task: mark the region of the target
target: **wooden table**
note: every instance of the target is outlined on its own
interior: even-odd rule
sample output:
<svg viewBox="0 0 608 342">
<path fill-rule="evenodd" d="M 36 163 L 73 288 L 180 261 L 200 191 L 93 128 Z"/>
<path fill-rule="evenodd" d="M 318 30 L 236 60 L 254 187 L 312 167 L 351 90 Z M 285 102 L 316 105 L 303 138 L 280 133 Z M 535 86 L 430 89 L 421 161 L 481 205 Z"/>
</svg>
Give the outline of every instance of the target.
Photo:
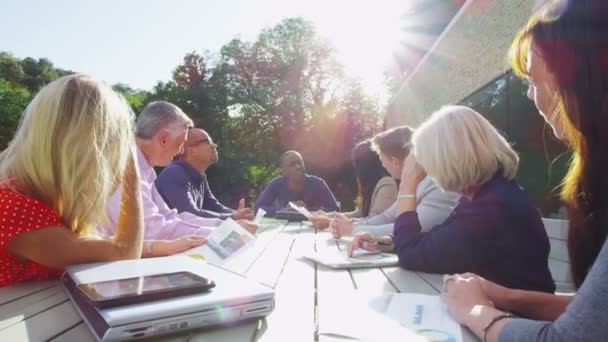
<svg viewBox="0 0 608 342">
<path fill-rule="evenodd" d="M 304 252 L 328 247 L 328 233 L 314 230 L 305 224 L 267 221 L 260 229 L 256 243 L 252 248 L 234 258 L 227 266 L 255 280 L 273 287 L 276 292 L 276 308 L 267 318 L 226 328 L 216 328 L 193 331 L 185 334 L 159 337 L 159 340 L 182 341 L 316 341 L 349 341 L 346 339 L 319 334 L 318 325 L 330 318 L 323 315 L 323 306 L 333 295 L 347 290 L 358 289 L 374 294 L 392 292 L 438 294 L 442 285 L 441 275 L 407 271 L 395 267 L 343 270 L 334 270 L 300 259 Z M 65 294 L 57 281 L 25 283 L 0 289 L 0 341 L 39 341 L 43 340 L 62 341 L 93 341 L 93 337 Z M 463 328 L 463 341 L 478 341 L 467 329 Z"/>
</svg>

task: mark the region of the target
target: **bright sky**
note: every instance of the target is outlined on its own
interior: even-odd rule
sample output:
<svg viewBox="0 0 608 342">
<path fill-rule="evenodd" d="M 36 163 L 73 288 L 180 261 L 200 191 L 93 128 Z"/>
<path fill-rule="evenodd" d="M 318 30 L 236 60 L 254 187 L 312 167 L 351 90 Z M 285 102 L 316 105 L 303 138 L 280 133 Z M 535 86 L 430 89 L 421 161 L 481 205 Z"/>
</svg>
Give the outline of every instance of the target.
<svg viewBox="0 0 608 342">
<path fill-rule="evenodd" d="M 399 41 L 401 24 L 400 17 L 407 7 L 408 0 L 213 0 L 114 0 L 93 1 L 73 0 L 4 0 L 0 12 L 0 51 L 7 51 L 18 57 L 47 57 L 58 67 L 86 73 L 111 83 L 123 82 L 135 88 L 150 90 L 158 80 L 166 81 L 187 52 L 208 50 L 215 54 L 224 43 L 237 36 L 252 42 L 262 28 L 273 26 L 286 17 L 301 16 L 313 22 L 319 33 L 329 39 L 337 50 L 339 60 L 346 68 L 348 74 L 361 78 L 367 90 L 373 95 L 386 99 L 382 73 Z"/>
</svg>

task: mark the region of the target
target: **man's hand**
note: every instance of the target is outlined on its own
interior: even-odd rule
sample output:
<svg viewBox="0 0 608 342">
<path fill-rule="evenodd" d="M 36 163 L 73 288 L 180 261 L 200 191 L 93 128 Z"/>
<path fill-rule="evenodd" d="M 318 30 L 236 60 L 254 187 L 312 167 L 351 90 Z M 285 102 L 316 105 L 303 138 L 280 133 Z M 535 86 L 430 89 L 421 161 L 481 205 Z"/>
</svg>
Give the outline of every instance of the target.
<svg viewBox="0 0 608 342">
<path fill-rule="evenodd" d="M 255 235 L 258 228 L 258 225 L 252 221 L 248 220 L 237 220 L 237 224 L 238 223 L 244 228 L 252 234 Z"/>
<path fill-rule="evenodd" d="M 327 213 L 320 210 L 319 211 L 313 212 L 310 218 L 309 219 L 311 222 L 313 227 L 320 229 L 324 229 L 329 227 L 330 221 L 330 217 Z"/>
<path fill-rule="evenodd" d="M 254 211 L 250 208 L 246 208 L 245 205 L 245 200 L 246 199 L 242 198 L 239 201 L 239 205 L 235 212 L 233 213 L 231 217 L 235 220 L 252 220 L 254 217 Z"/>
</svg>

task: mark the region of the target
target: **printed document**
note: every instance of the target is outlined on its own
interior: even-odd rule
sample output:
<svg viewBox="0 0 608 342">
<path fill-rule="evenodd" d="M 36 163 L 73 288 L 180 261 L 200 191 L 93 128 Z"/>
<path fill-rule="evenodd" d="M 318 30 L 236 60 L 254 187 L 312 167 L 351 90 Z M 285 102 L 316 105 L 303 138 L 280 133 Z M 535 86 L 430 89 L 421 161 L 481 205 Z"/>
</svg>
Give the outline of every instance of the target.
<svg viewBox="0 0 608 342">
<path fill-rule="evenodd" d="M 444 342 L 462 342 L 462 333 L 460 325 L 455 321 L 447 311 L 445 305 L 437 295 L 428 295 L 405 293 L 386 293 L 380 296 L 368 294 L 363 291 L 356 290 L 342 291 L 338 294 L 330 297 L 320 298 L 319 315 L 319 335 L 346 337 L 369 341 L 421 341 Z"/>
<path fill-rule="evenodd" d="M 212 231 L 212 232 L 207 238 L 207 243 L 201 246 L 196 247 L 179 254 L 187 255 L 195 258 L 202 259 L 214 264 L 221 265 L 228 259 L 252 244 L 256 237 L 230 218 L 227 218 L 222 224 Z"/>
</svg>

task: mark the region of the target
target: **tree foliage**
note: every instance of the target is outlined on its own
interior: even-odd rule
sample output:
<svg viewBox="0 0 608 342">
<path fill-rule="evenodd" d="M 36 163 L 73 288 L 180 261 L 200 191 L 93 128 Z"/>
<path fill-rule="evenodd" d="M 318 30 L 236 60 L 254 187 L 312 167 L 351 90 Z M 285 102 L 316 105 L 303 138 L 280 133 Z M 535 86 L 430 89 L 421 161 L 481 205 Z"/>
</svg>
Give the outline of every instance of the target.
<svg viewBox="0 0 608 342">
<path fill-rule="evenodd" d="M 191 117 L 197 126 L 207 130 L 220 147 L 220 162 L 208 170 L 208 176 L 216 194 L 220 199 L 232 204 L 245 196 L 255 197 L 271 179 L 279 173 L 278 158 L 287 148 L 301 151 L 311 172 L 326 178 L 346 208 L 351 207 L 354 190 L 350 151 L 356 142 L 370 137 L 382 128 L 382 114 L 376 100 L 366 95 L 359 81 L 346 77 L 331 45 L 318 34 L 311 23 L 301 18 L 290 18 L 262 31 L 253 42 L 236 38 L 228 42 L 215 54 L 194 51 L 186 53 L 167 81 L 159 81 L 150 92 L 132 89 L 129 85 L 120 83 L 113 86 L 114 90 L 122 94 L 137 114 L 152 100 L 166 100 L 175 104 Z M 6 53 L 0 53 L 0 119 L 15 122 L 32 95 L 45 84 L 60 76 L 72 72 L 55 68 L 47 59 L 17 59 Z M 9 125 L 2 138 L 13 136 L 14 126 Z"/>
</svg>

